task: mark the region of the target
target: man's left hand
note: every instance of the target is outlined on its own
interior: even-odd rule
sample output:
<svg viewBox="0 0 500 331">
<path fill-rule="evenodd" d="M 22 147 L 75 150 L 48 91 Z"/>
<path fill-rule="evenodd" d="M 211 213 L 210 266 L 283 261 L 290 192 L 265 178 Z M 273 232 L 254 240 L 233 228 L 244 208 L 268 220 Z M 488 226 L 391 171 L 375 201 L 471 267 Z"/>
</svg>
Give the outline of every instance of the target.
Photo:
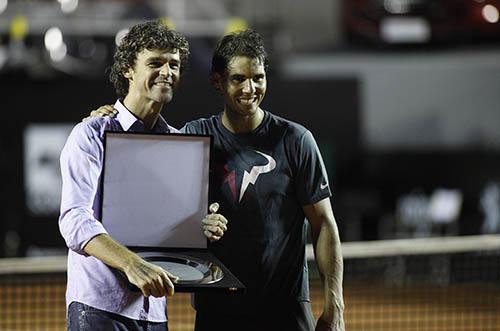
<svg viewBox="0 0 500 331">
<path fill-rule="evenodd" d="M 211 213 L 207 215 L 205 219 L 202 220 L 204 234 L 211 242 L 219 240 L 224 234 L 227 230 L 227 226 L 228 220 L 222 215 L 217 213 L 219 205 L 216 202 L 210 205 L 209 209 Z"/>
<path fill-rule="evenodd" d="M 343 318 L 342 316 L 332 319 L 334 320 L 330 322 L 326 321 L 330 319 L 327 319 L 324 315 L 321 315 L 317 322 L 315 329 L 315 331 L 344 331 L 345 329 Z"/>
</svg>

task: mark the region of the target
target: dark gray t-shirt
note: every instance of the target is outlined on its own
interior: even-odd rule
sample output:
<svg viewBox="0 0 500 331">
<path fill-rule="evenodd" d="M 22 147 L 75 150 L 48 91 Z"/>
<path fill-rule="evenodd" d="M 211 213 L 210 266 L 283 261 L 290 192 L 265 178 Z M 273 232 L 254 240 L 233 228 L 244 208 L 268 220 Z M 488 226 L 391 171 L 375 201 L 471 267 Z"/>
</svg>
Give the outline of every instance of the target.
<svg viewBox="0 0 500 331">
<path fill-rule="evenodd" d="M 308 274 L 305 256 L 306 230 L 305 216 L 301 206 L 314 203 L 331 196 L 327 176 L 319 150 L 311 133 L 301 125 L 266 112 L 261 126 L 247 134 L 233 134 L 222 125 L 221 114 L 187 123 L 180 131 L 188 133 L 207 134 L 214 136 L 211 191 L 210 201 L 217 201 L 220 205 L 219 212 L 228 219 L 228 230 L 220 241 L 211 244 L 210 249 L 247 287 L 246 294 L 240 295 L 199 293 L 195 298 L 195 308 L 209 311 L 213 309 L 218 311 L 251 314 L 265 303 L 305 301 L 309 300 Z"/>
</svg>

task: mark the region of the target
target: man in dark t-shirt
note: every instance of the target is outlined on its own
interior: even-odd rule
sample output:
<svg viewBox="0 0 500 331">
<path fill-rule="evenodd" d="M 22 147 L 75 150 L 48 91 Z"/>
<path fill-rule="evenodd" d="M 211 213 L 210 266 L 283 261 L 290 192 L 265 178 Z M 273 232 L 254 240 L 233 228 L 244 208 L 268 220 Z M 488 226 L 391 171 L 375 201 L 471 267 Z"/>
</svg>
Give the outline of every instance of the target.
<svg viewBox="0 0 500 331">
<path fill-rule="evenodd" d="M 339 236 L 330 202 L 331 191 L 321 155 L 310 131 L 298 124 L 280 117 L 260 108 L 266 89 L 267 57 L 260 34 L 247 30 L 223 37 L 216 47 L 212 61 L 211 82 L 224 98 L 224 108 L 222 112 L 209 118 L 189 122 L 180 130 L 187 133 L 208 134 L 214 137 L 214 163 L 211 200 L 220 202 L 220 211 L 228 220 L 226 233 L 219 227 L 205 227 L 206 235 L 215 239 L 209 248 L 248 288 L 244 295 L 217 293 L 197 293 L 194 297 L 194 305 L 197 312 L 195 331 L 233 330 L 340 331 L 344 331 L 342 282 L 343 266 Z M 324 308 L 315 326 L 309 300 L 308 274 L 305 253 L 307 219 L 310 226 L 317 265 L 323 282 Z M 110 114 L 110 110 L 102 107 L 91 115 Z"/>
<path fill-rule="evenodd" d="M 303 127 L 265 111 L 261 124 L 249 134 L 234 134 L 224 127 L 221 114 L 187 123 L 182 130 L 187 133 L 209 134 L 214 136 L 214 168 L 212 173 L 214 183 L 223 183 L 213 186 L 212 199 L 222 202 L 221 206 L 231 222 L 229 229 L 218 243 L 211 243 L 211 249 L 243 282 L 248 288 L 248 293 L 243 301 L 239 296 L 227 296 L 227 299 L 235 299 L 227 308 L 237 312 L 247 312 L 257 307 L 253 306 L 254 301 L 259 302 L 263 299 L 286 299 L 304 301 L 309 300 L 307 269 L 305 257 L 305 246 L 306 230 L 302 206 L 315 203 L 331 196 L 321 158 L 311 133 Z M 212 306 L 211 300 L 207 300 L 207 309 Z"/>
<path fill-rule="evenodd" d="M 249 30 L 225 36 L 216 47 L 212 62 L 211 81 L 224 98 L 224 110 L 219 114 L 187 123 L 181 130 L 187 133 L 208 134 L 214 137 L 213 201 L 219 201 L 221 211 L 229 221 L 227 231 L 220 240 L 211 244 L 211 249 L 218 257 L 247 287 L 246 295 L 200 293 L 195 295 L 194 304 L 197 313 L 195 330 L 314 330 L 314 325 L 309 300 L 308 274 L 305 256 L 306 230 L 306 216 L 311 227 L 317 262 L 323 280 L 325 299 L 324 310 L 316 325 L 316 330 L 344 330 L 343 315 L 342 276 L 343 268 L 339 237 L 329 199 L 331 193 L 327 176 L 319 150 L 310 131 L 298 124 L 282 118 L 260 108 L 260 104 L 265 95 L 267 58 L 261 37 L 254 31 Z"/>
</svg>

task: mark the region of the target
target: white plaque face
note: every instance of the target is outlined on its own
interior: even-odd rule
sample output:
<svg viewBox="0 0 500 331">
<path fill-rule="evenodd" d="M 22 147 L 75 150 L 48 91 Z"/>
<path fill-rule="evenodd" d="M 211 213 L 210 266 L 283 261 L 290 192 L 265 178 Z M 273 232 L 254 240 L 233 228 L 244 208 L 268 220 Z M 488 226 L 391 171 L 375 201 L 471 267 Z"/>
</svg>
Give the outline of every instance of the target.
<svg viewBox="0 0 500 331">
<path fill-rule="evenodd" d="M 175 248 L 207 248 L 207 242 L 201 227 L 202 219 L 207 215 L 209 178 L 210 137 L 177 134 L 167 135 L 118 133 L 106 132 L 103 180 L 102 223 L 111 236 L 125 246 L 134 246 Z"/>
</svg>

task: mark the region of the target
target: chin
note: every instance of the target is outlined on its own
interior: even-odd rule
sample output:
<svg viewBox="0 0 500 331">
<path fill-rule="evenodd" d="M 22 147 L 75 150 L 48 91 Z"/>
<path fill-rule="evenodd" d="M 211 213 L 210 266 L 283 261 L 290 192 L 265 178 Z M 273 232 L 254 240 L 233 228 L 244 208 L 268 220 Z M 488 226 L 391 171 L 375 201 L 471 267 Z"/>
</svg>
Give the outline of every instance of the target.
<svg viewBox="0 0 500 331">
<path fill-rule="evenodd" d="M 251 116 L 256 114 L 258 109 L 258 108 L 253 109 L 253 108 L 251 109 L 241 109 L 237 112 L 241 115 L 246 116 Z"/>
<path fill-rule="evenodd" d="M 173 96 L 171 95 L 163 95 L 158 98 L 156 98 L 157 102 L 165 104 L 165 103 L 169 103 L 173 98 Z"/>
<path fill-rule="evenodd" d="M 257 112 L 259 108 L 259 105 L 257 104 L 253 104 L 249 106 L 238 105 L 238 108 L 237 108 L 240 113 L 251 114 L 253 114 Z"/>
</svg>

